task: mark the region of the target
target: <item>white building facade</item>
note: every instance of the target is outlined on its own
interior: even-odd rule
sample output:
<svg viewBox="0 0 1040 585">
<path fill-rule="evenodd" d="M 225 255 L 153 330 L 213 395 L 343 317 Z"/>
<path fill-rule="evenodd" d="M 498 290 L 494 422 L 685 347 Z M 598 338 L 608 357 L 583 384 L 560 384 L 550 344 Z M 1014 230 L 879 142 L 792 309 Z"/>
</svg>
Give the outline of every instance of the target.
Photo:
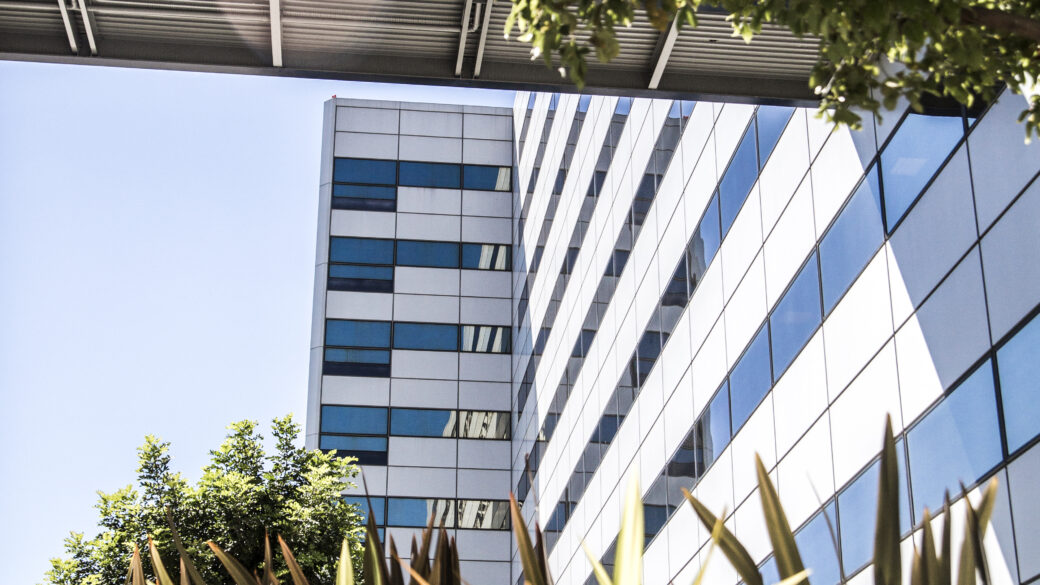
<svg viewBox="0 0 1040 585">
<path fill-rule="evenodd" d="M 509 490 L 519 495 L 525 518 L 546 530 L 551 570 L 560 583 L 584 584 L 591 572 L 580 543 L 609 562 L 625 489 L 637 477 L 646 509 L 645 583 L 690 582 L 701 564 L 709 537 L 679 493 L 684 487 L 721 514 L 772 583 L 777 579 L 758 499 L 753 462 L 757 452 L 774 480 L 816 585 L 869 582 L 878 458 L 885 414 L 892 416 L 903 470 L 905 546 L 924 508 L 940 508 L 945 490 L 957 494 L 995 476 L 1002 486 L 987 545 L 996 582 L 1026 584 L 1040 576 L 1040 506 L 1033 495 L 1040 477 L 1040 262 L 1040 145 L 1023 145 L 1020 97 L 1004 93 L 990 108 L 969 112 L 937 102 L 924 113 L 889 113 L 881 124 L 866 118 L 863 131 L 835 130 L 808 110 L 781 106 L 520 93 L 513 111 L 339 100 L 327 103 L 308 435 L 309 445 L 361 451 L 370 492 L 385 498 L 384 524 L 400 546 L 420 508 L 454 518 L 467 581 L 475 583 L 521 582 L 519 560 L 498 513 Z M 335 238 L 397 239 L 392 283 L 340 282 L 359 264 L 329 251 L 355 245 Z M 342 182 L 349 160 L 396 160 L 396 206 L 351 202 L 352 209 L 335 208 L 333 195 L 379 198 L 368 181 Z M 335 410 L 362 406 L 388 409 L 407 433 L 386 432 L 385 461 L 360 449 L 376 432 L 354 437 L 373 411 Z M 400 260 L 412 242 L 462 242 L 455 268 Z M 461 178 L 435 188 L 411 186 L 414 160 L 459 165 Z M 720 555 L 709 565 L 709 583 L 734 584 L 740 580 Z M 357 329 L 350 321 L 390 323 L 387 342 L 354 346 L 342 339 L 381 338 L 381 330 Z M 479 432 L 429 420 L 479 418 Z M 436 322 L 457 327 L 455 346 L 449 334 L 413 325 Z M 834 551 L 824 511 L 832 522 L 841 551 Z M 419 125 L 405 125 L 415 110 L 429 114 Z M 462 518 L 465 508 L 484 510 L 477 521 Z M 360 367 L 348 360 L 382 360 L 391 362 Z M 461 126 L 433 121 L 450 112 Z"/>
</svg>

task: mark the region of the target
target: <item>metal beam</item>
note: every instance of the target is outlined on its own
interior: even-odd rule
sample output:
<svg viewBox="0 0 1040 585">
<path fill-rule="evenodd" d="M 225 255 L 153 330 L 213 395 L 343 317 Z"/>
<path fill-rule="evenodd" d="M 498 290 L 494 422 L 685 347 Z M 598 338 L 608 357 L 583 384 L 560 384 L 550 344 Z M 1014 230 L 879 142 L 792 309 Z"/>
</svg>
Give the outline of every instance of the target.
<svg viewBox="0 0 1040 585">
<path fill-rule="evenodd" d="M 472 7 L 472 0 L 465 0 L 462 19 L 460 29 L 460 34 L 454 75 L 457 77 L 461 76 L 467 38 L 470 18 L 470 14 Z"/>
<path fill-rule="evenodd" d="M 481 71 L 488 29 L 489 29 L 493 5 L 493 0 L 486 0 L 484 16 L 484 20 L 482 24 L 474 70 L 474 78 L 479 78 Z"/>
<path fill-rule="evenodd" d="M 272 56 L 272 62 L 274 67 L 282 67 L 283 63 L 282 48 L 282 33 L 280 7 L 280 0 L 270 0 L 270 20 L 271 34 Z"/>
<path fill-rule="evenodd" d="M 72 53 L 78 53 L 78 48 L 76 40 L 76 35 L 71 22 L 69 13 L 64 0 L 57 0 L 64 26 Z"/>
<path fill-rule="evenodd" d="M 668 31 L 662 34 L 659 44 L 656 61 L 652 73 L 648 88 L 652 90 L 657 89 L 674 46 L 678 33 L 678 19 L 674 19 Z"/>
<path fill-rule="evenodd" d="M 89 9 L 87 0 L 78 0 L 81 17 L 83 22 L 91 55 L 94 56 L 98 54 L 95 32 L 96 28 L 93 15 Z"/>
</svg>

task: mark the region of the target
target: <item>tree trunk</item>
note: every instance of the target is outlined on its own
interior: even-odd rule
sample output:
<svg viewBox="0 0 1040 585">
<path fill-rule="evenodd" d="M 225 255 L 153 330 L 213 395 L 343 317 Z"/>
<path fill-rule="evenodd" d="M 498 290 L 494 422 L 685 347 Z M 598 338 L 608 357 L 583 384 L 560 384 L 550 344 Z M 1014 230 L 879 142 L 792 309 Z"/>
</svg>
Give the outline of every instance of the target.
<svg viewBox="0 0 1040 585">
<path fill-rule="evenodd" d="M 962 24 L 983 26 L 995 32 L 1011 34 L 1040 43 L 1040 22 L 1027 17 L 1008 13 L 993 9 L 982 8 L 962 9 L 961 18 Z"/>
</svg>

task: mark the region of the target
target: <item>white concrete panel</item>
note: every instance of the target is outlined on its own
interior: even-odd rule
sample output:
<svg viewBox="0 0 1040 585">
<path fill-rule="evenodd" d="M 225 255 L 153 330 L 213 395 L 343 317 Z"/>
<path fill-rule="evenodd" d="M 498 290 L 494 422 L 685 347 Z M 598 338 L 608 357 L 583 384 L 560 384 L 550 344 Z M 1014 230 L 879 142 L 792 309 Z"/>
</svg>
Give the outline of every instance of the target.
<svg viewBox="0 0 1040 585">
<path fill-rule="evenodd" d="M 693 353 L 698 350 L 719 316 L 723 308 L 722 277 L 722 269 L 721 262 L 713 262 L 704 274 L 693 295 L 689 304 L 690 322 L 691 320 L 690 339 L 691 346 Z"/>
<path fill-rule="evenodd" d="M 1040 574 L 1040 532 L 1034 528 L 1040 524 L 1040 500 L 1036 496 L 1036 486 L 1040 485 L 1040 446 L 1035 446 L 1009 465 L 1008 470 L 1008 487 L 1015 524 L 1015 530 L 1020 576 L 1023 581 L 1028 580 Z"/>
<path fill-rule="evenodd" d="M 410 187 L 400 186 L 397 191 L 397 211 L 405 213 L 416 213 L 457 215 L 461 213 L 461 202 L 462 198 L 461 191 L 453 189 L 445 189 L 418 187 Z"/>
<path fill-rule="evenodd" d="M 388 469 L 387 495 L 392 496 L 454 498 L 456 494 L 456 474 L 454 469 L 448 468 L 422 467 L 398 467 L 391 465 Z M 387 452 L 393 457 L 393 450 Z M 393 446 L 400 446 L 399 443 Z"/>
<path fill-rule="evenodd" d="M 461 570 L 461 562 L 470 560 L 483 561 L 500 561 L 509 558 L 511 550 L 511 532 L 504 530 L 500 531 L 492 530 L 466 530 L 458 529 L 457 534 L 457 543 L 460 562 L 460 574 Z M 508 563 L 501 562 L 507 571 L 506 576 L 508 580 Z M 469 582 L 470 576 L 462 572 L 463 577 Z"/>
<path fill-rule="evenodd" d="M 511 220 L 500 218 L 474 217 L 462 217 L 462 241 L 470 242 L 510 244 L 512 239 Z"/>
<path fill-rule="evenodd" d="M 764 271 L 762 255 L 760 253 L 752 264 L 745 277 L 726 306 L 725 314 L 728 366 L 735 362 L 761 325 L 766 316 Z"/>
<path fill-rule="evenodd" d="M 506 470 L 460 469 L 458 473 L 458 497 L 465 499 L 493 499 L 506 500 L 511 490 L 510 479 L 510 472 Z"/>
<path fill-rule="evenodd" d="M 375 159 L 398 160 L 398 136 L 393 134 L 383 134 L 348 132 L 336 132 L 334 150 L 334 157 L 345 157 Z"/>
<path fill-rule="evenodd" d="M 761 223 L 761 215 L 757 190 L 753 188 L 736 218 L 719 251 L 719 255 L 722 262 L 723 274 L 724 298 L 729 299 L 743 278 L 751 263 L 758 254 L 763 242 Z"/>
<path fill-rule="evenodd" d="M 644 583 L 667 583 L 668 579 L 668 552 L 667 543 L 664 542 L 664 534 L 660 534 L 651 544 L 649 548 L 645 551 L 643 562 Z"/>
<path fill-rule="evenodd" d="M 730 449 L 733 460 L 733 486 L 735 502 L 741 502 L 754 490 L 757 483 L 757 473 L 754 463 L 756 454 L 760 456 L 766 469 L 772 469 L 776 464 L 773 402 L 771 397 L 767 396 L 732 440 Z"/>
<path fill-rule="evenodd" d="M 409 135 L 447 137 L 462 138 L 463 115 L 459 113 L 421 111 L 402 109 L 400 115 L 400 133 Z"/>
<path fill-rule="evenodd" d="M 826 501 L 834 492 L 831 446 L 831 435 L 828 417 L 822 417 L 778 464 L 778 491 L 789 521 L 792 526 L 799 526 L 819 507 L 818 493 L 820 500 Z"/>
<path fill-rule="evenodd" d="M 715 124 L 716 150 L 718 158 L 718 168 L 720 173 L 724 171 L 743 135 L 754 112 L 754 106 L 744 104 L 726 103 L 723 107 Z"/>
<path fill-rule="evenodd" d="M 768 234 L 779 217 L 808 171 L 809 165 L 808 138 L 803 116 L 796 112 L 781 136 L 760 175 L 759 182 L 761 201 L 763 232 Z"/>
<path fill-rule="evenodd" d="M 689 561 L 695 554 L 695 549 L 700 540 L 700 535 L 704 530 L 691 505 L 683 504 L 677 508 L 666 526 L 665 535 L 669 550 L 669 565 L 671 574 L 678 573 Z M 675 581 L 679 583 L 692 583 L 692 580 Z M 712 510 L 716 513 L 721 510 Z"/>
<path fill-rule="evenodd" d="M 327 291 L 326 296 L 326 317 L 334 319 L 392 320 L 394 295 L 387 293 L 377 293 L 342 291 Z"/>
<path fill-rule="evenodd" d="M 459 378 L 463 380 L 476 381 L 510 382 L 510 365 L 511 355 L 505 354 L 459 353 Z"/>
<path fill-rule="evenodd" d="M 815 245 L 817 238 L 813 220 L 812 191 L 810 181 L 805 181 L 799 187 L 765 243 L 764 249 L 767 292 L 767 307 L 773 307 L 787 287 Z"/>
<path fill-rule="evenodd" d="M 698 353 L 693 360 L 691 367 L 691 375 L 693 382 L 694 413 L 696 417 L 705 408 L 724 378 L 728 369 L 725 339 L 725 319 L 721 319 L 710 333 Z"/>
<path fill-rule="evenodd" d="M 397 239 L 404 239 L 429 240 L 436 241 L 458 241 L 460 233 L 460 217 L 448 215 L 397 213 Z"/>
<path fill-rule="evenodd" d="M 365 486 L 367 483 L 368 494 L 374 496 L 382 496 L 386 494 L 387 478 L 387 467 L 383 466 L 359 465 L 359 475 L 353 479 L 354 487 L 346 489 L 344 493 L 349 494 L 365 495 Z"/>
<path fill-rule="evenodd" d="M 859 159 L 855 145 L 848 129 L 843 127 L 836 130 L 827 141 L 811 168 L 811 172 L 817 233 L 821 233 L 838 211 L 864 172 L 864 167 Z"/>
<path fill-rule="evenodd" d="M 462 163 L 462 140 L 458 138 L 441 138 L 425 136 L 411 136 L 401 135 L 399 141 L 399 159 L 406 161 L 423 161 L 447 163 Z"/>
<path fill-rule="evenodd" d="M 330 235 L 335 236 L 348 236 L 382 238 L 394 238 L 396 233 L 394 214 L 380 212 L 349 210 L 332 210 L 331 216 Z"/>
<path fill-rule="evenodd" d="M 456 270 L 435 268 L 401 267 L 395 267 L 395 292 L 400 293 L 458 295 L 460 283 L 460 271 Z M 465 274 L 473 271 L 461 271 Z"/>
<path fill-rule="evenodd" d="M 829 401 L 827 389 L 823 347 L 823 333 L 821 328 L 810 340 L 802 351 L 774 386 L 772 393 L 775 415 L 777 454 L 782 457 L 816 420 L 826 407 Z"/>
<path fill-rule="evenodd" d="M 458 444 L 458 464 L 460 468 L 479 469 L 509 469 L 509 463 L 510 441 L 498 440 L 459 439 Z"/>
<path fill-rule="evenodd" d="M 659 360 L 662 364 L 657 367 L 662 370 L 661 380 L 664 398 L 668 397 L 679 382 L 679 378 L 686 375 L 691 358 L 689 315 L 684 313 L 680 318 L 667 342 L 663 353 Z"/>
<path fill-rule="evenodd" d="M 460 322 L 473 324 L 496 325 L 508 326 L 511 322 L 511 304 L 509 300 L 493 298 L 469 297 L 462 297 Z"/>
<path fill-rule="evenodd" d="M 459 297 L 436 295 L 395 294 L 394 299 L 394 321 L 432 322 L 437 323 L 459 323 Z M 450 271 L 456 274 L 458 271 Z"/>
<path fill-rule="evenodd" d="M 510 410 L 511 402 L 511 389 L 510 384 L 504 383 L 460 381 L 459 386 L 459 409 Z"/>
<path fill-rule="evenodd" d="M 476 191 L 464 190 L 462 196 L 462 214 L 469 216 L 478 216 L 512 218 L 512 196 L 511 192 Z"/>
<path fill-rule="evenodd" d="M 912 421 L 943 393 L 943 387 L 931 357 L 927 343 L 917 318 L 915 316 L 910 318 L 896 334 L 895 339 L 898 363 L 899 382 L 903 416 L 905 421 Z"/>
<path fill-rule="evenodd" d="M 510 140 L 513 134 L 512 120 L 508 117 L 496 115 L 474 114 L 467 113 L 464 117 L 463 126 L 463 138 Z"/>
<path fill-rule="evenodd" d="M 356 405 L 387 406 L 390 401 L 390 380 L 386 378 L 375 378 L 344 376 L 323 376 L 321 401 L 322 405 Z"/>
<path fill-rule="evenodd" d="M 336 114 L 336 131 L 345 131 L 371 133 L 397 134 L 399 126 L 399 110 L 393 109 L 350 107 L 338 107 Z"/>
<path fill-rule="evenodd" d="M 441 379 L 454 380 L 458 378 L 458 353 L 452 352 L 392 350 L 391 371 L 393 377 L 429 379 Z"/>
<path fill-rule="evenodd" d="M 456 467 L 456 445 L 459 441 L 451 439 L 398 437 L 389 437 L 388 460 L 390 466 L 438 467 L 451 468 Z M 448 470 L 454 480 L 454 469 Z"/>
<path fill-rule="evenodd" d="M 511 166 L 513 162 L 512 141 L 492 140 L 463 139 L 463 164 L 475 164 L 505 166 Z"/>
<path fill-rule="evenodd" d="M 981 245 L 984 263 L 990 320 L 994 340 L 1002 338 L 1014 325 L 1040 301 L 1040 207 L 1040 181 L 1037 181 L 1010 209 L 984 238 Z"/>
<path fill-rule="evenodd" d="M 390 405 L 395 406 L 432 408 L 446 408 L 453 409 L 458 407 L 458 382 L 451 380 L 408 379 L 396 378 L 391 381 L 390 388 Z"/>
<path fill-rule="evenodd" d="M 665 445 L 668 452 L 674 451 L 680 444 L 692 427 L 694 421 L 693 406 L 693 386 L 690 371 L 688 370 L 669 398 L 663 411 L 665 430 Z"/>
</svg>

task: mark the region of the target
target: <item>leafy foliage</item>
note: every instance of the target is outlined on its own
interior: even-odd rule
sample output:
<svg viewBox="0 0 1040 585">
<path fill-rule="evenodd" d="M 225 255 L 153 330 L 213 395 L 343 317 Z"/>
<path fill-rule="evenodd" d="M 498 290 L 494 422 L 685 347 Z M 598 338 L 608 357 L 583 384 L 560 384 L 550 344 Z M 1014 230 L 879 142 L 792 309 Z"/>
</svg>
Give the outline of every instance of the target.
<svg viewBox="0 0 1040 585">
<path fill-rule="evenodd" d="M 615 28 L 632 24 L 640 8 L 652 25 L 663 31 L 673 25 L 697 27 L 700 8 L 726 11 L 735 34 L 751 44 L 766 24 L 785 27 L 798 37 L 818 39 L 820 54 L 810 76 L 810 87 L 820 98 L 820 113 L 834 122 L 860 128 L 863 110 L 879 116 L 882 107 L 891 111 L 904 100 L 918 112 L 929 95 L 949 97 L 971 108 L 979 99 L 992 100 L 1001 84 L 1029 98 L 1020 120 L 1026 123 L 1027 139 L 1033 132 L 1040 134 L 1040 93 L 1033 93 L 1040 74 L 1040 3 L 1036 0 L 788 0 L 515 0 L 504 30 L 508 38 L 515 25 L 522 41 L 532 44 L 532 57 L 542 57 L 550 67 L 555 58 L 579 89 L 585 85 L 588 55 L 594 50 L 599 61 L 608 62 L 620 52 Z"/>
<path fill-rule="evenodd" d="M 288 416 L 273 420 L 274 453 L 266 455 L 262 437 L 253 421 L 231 423 L 225 441 L 211 453 L 211 461 L 194 487 L 171 468 L 170 444 L 150 435 L 140 447 L 137 486 L 127 486 L 110 493 L 99 492 L 100 533 L 89 539 L 80 533 L 72 533 L 65 541 L 66 558 L 51 560 L 52 568 L 46 575 L 47 583 L 58 585 L 106 585 L 122 581 L 137 546 L 150 538 L 156 553 L 139 558 L 142 579 L 163 581 L 154 560 L 160 557 L 190 559 L 185 570 L 210 583 L 229 583 L 218 559 L 208 552 L 207 540 L 217 541 L 249 571 L 261 568 L 283 578 L 290 568 L 277 558 L 272 566 L 266 546 L 266 530 L 281 537 L 298 552 L 296 558 L 302 571 L 314 583 L 333 583 L 336 569 L 335 557 L 345 537 L 357 562 L 362 554 L 360 516 L 355 506 L 346 504 L 341 495 L 358 471 L 352 460 L 294 446 L 301 428 Z M 173 524 L 178 528 L 181 544 L 174 539 Z"/>
</svg>

